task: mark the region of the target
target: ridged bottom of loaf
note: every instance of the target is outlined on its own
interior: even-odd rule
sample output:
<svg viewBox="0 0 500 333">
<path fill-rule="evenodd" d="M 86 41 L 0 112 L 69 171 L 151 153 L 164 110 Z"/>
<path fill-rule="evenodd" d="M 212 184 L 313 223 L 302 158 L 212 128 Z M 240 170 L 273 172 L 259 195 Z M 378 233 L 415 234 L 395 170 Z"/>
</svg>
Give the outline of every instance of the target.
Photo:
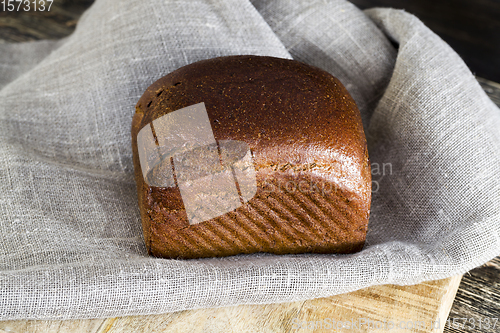
<svg viewBox="0 0 500 333">
<path fill-rule="evenodd" d="M 265 179 L 261 176 L 257 179 L 258 191 L 252 199 L 235 210 L 199 224 L 189 225 L 185 211 L 182 207 L 179 190 L 175 188 L 152 188 L 147 196 L 149 209 L 143 219 L 148 250 L 153 256 L 171 258 L 192 258 L 217 257 L 264 252 L 276 254 L 321 253 L 353 253 L 361 250 L 364 244 L 367 229 L 369 209 L 362 199 L 318 177 L 291 175 L 284 173 Z"/>
</svg>

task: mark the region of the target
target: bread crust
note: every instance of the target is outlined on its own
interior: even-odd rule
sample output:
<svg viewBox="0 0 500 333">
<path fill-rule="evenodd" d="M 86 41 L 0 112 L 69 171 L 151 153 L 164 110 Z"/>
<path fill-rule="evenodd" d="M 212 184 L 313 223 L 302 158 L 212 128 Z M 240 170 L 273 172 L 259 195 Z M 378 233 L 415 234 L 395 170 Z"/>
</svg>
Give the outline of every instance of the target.
<svg viewBox="0 0 500 333">
<path fill-rule="evenodd" d="M 151 255 L 167 258 L 186 258 L 220 257 L 246 253 L 267 252 L 276 254 L 299 253 L 352 253 L 361 250 L 365 242 L 371 201 L 371 173 L 366 141 L 358 108 L 341 82 L 323 70 L 292 60 L 259 56 L 229 56 L 200 61 L 183 67 L 154 82 L 138 101 L 132 123 L 132 138 L 133 158 L 139 203 L 146 246 Z M 178 187 L 149 187 L 144 181 L 138 155 L 137 136 L 140 129 L 163 115 L 200 102 L 205 104 L 214 135 L 216 140 L 237 140 L 246 142 L 252 151 L 257 183 L 257 192 L 253 198 L 235 210 L 201 223 L 189 225 Z"/>
</svg>

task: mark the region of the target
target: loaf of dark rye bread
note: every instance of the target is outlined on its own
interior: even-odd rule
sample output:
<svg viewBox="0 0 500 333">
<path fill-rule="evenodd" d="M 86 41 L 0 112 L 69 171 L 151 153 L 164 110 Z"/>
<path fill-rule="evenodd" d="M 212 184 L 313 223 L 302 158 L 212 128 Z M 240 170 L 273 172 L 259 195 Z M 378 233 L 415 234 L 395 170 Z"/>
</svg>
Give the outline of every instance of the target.
<svg viewBox="0 0 500 333">
<path fill-rule="evenodd" d="M 167 258 L 191 258 L 216 257 L 263 252 L 278 254 L 303 253 L 351 253 L 361 250 L 365 242 L 371 201 L 371 173 L 366 141 L 359 112 L 353 100 L 339 80 L 323 70 L 292 60 L 259 56 L 229 56 L 200 61 L 183 67 L 165 76 L 152 84 L 138 101 L 132 125 L 132 137 L 133 157 L 139 204 L 146 247 L 151 255 Z M 219 143 L 225 140 L 236 140 L 247 144 L 251 152 L 257 188 L 255 195 L 235 209 L 193 225 L 188 218 L 179 187 L 177 183 L 162 187 L 148 185 L 145 181 L 137 144 L 139 131 L 156 119 L 173 112 L 204 102 L 214 137 Z"/>
</svg>

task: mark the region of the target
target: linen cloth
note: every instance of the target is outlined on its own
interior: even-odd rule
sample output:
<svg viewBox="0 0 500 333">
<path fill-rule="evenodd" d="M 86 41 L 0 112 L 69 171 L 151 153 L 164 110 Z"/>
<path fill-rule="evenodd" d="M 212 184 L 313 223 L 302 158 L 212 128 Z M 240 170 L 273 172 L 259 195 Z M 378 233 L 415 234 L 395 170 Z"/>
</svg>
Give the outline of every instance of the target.
<svg viewBox="0 0 500 333">
<path fill-rule="evenodd" d="M 500 114 L 458 55 L 415 17 L 403 11 L 379 8 L 362 11 L 344 0 L 320 1 L 224 0 L 164 1 L 98 0 L 82 16 L 73 34 L 63 40 L 0 45 L 0 319 L 68 319 L 151 314 L 207 307 L 295 301 L 343 293 L 378 284 L 406 285 L 461 274 L 500 254 Z M 362 252 L 350 255 L 278 255 L 260 254 L 196 260 L 170 260 L 148 257 L 144 244 L 133 174 L 130 130 L 136 102 L 150 84 L 177 68 L 202 59 L 235 54 L 252 54 L 291 58 L 323 68 L 341 80 L 354 97 L 362 113 L 373 170 L 374 190 L 367 242 Z"/>
</svg>

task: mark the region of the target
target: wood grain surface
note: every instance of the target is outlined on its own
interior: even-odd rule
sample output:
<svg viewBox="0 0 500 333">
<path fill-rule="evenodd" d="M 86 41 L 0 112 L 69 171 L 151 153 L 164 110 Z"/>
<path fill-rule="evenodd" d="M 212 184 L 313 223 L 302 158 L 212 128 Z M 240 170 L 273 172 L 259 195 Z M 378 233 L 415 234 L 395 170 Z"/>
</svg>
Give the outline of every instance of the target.
<svg viewBox="0 0 500 333">
<path fill-rule="evenodd" d="M 497 257 L 484 265 L 464 274 L 454 302 L 448 317 L 451 324 L 454 317 L 456 320 L 456 325 L 452 325 L 446 326 L 444 332 L 449 333 L 454 332 L 461 332 L 496 333 L 500 332 L 500 322 L 496 323 L 495 327 L 486 325 L 478 326 L 479 321 L 487 323 L 488 319 L 492 324 L 496 318 L 500 321 L 500 257 Z M 496 96 L 500 98 L 500 85 L 496 90 Z M 466 319 L 468 324 L 463 325 Z M 476 325 L 472 325 L 474 321 Z"/>
<path fill-rule="evenodd" d="M 86 320 L 62 321 L 8 321 L 0 322 L 0 332 L 130 332 L 134 331 L 163 332 L 165 325 L 170 325 L 169 332 L 188 332 L 182 323 L 199 322 L 202 328 L 210 322 L 214 325 L 210 332 L 217 332 L 226 322 L 230 325 L 238 320 L 234 315 L 234 308 L 204 310 L 204 316 L 200 313 L 196 314 L 189 311 L 165 315 Z M 495 327 L 478 326 L 472 327 L 471 318 L 477 323 L 481 320 L 500 318 L 500 256 L 480 267 L 472 270 L 463 276 L 448 317 L 450 325 L 444 325 L 444 332 L 500 332 L 500 324 Z M 16 42 L 43 39 L 58 39 L 72 32 L 82 11 L 91 4 L 93 0 L 80 0 L 72 1 L 55 0 L 52 13 L 28 13 L 16 14 L 0 12 L 0 42 Z M 350 305 L 334 299 L 328 298 L 296 303 L 261 306 L 248 306 L 247 313 L 253 313 L 254 317 L 241 332 L 245 332 L 253 328 L 253 332 L 266 332 L 262 327 L 266 327 L 267 332 L 285 332 L 293 330 L 291 320 L 294 315 L 298 318 L 315 318 L 337 314 L 334 305 L 342 307 L 350 314 L 360 314 Z M 426 288 L 435 288 L 445 290 L 449 293 L 441 296 L 444 300 L 453 294 L 453 287 L 459 278 L 429 282 L 422 286 L 394 287 L 390 298 L 397 299 L 396 308 L 402 306 L 404 298 Z M 477 77 L 478 81 L 492 100 L 500 107 L 500 84 Z M 376 290 L 380 294 L 384 287 L 380 286 L 338 296 L 345 302 L 354 302 L 355 299 L 366 300 L 366 295 Z M 409 313 L 426 312 L 426 308 L 416 307 L 411 309 L 403 309 Z M 447 304 L 441 303 L 441 315 L 445 316 Z M 489 69 L 500 68 L 492 63 L 485 62 Z M 221 319 L 215 319 L 213 313 L 221 310 Z M 226 332 L 235 332 L 237 326 L 227 328 Z M 380 315 L 377 309 L 372 312 L 375 316 Z M 271 315 L 278 312 L 281 314 L 276 318 Z M 404 297 L 397 298 L 394 293 L 398 293 Z M 432 300 L 434 312 L 437 305 Z M 468 321 L 465 326 L 462 317 Z M 455 318 L 455 325 L 451 322 Z"/>
<path fill-rule="evenodd" d="M 93 0 L 54 0 L 49 11 L 35 11 L 33 10 L 25 12 L 24 10 L 16 11 L 1 11 L 3 4 L 0 8 L 0 42 L 17 42 L 30 41 L 44 39 L 59 39 L 68 35 L 74 30 L 79 17 L 93 2 Z"/>
</svg>

